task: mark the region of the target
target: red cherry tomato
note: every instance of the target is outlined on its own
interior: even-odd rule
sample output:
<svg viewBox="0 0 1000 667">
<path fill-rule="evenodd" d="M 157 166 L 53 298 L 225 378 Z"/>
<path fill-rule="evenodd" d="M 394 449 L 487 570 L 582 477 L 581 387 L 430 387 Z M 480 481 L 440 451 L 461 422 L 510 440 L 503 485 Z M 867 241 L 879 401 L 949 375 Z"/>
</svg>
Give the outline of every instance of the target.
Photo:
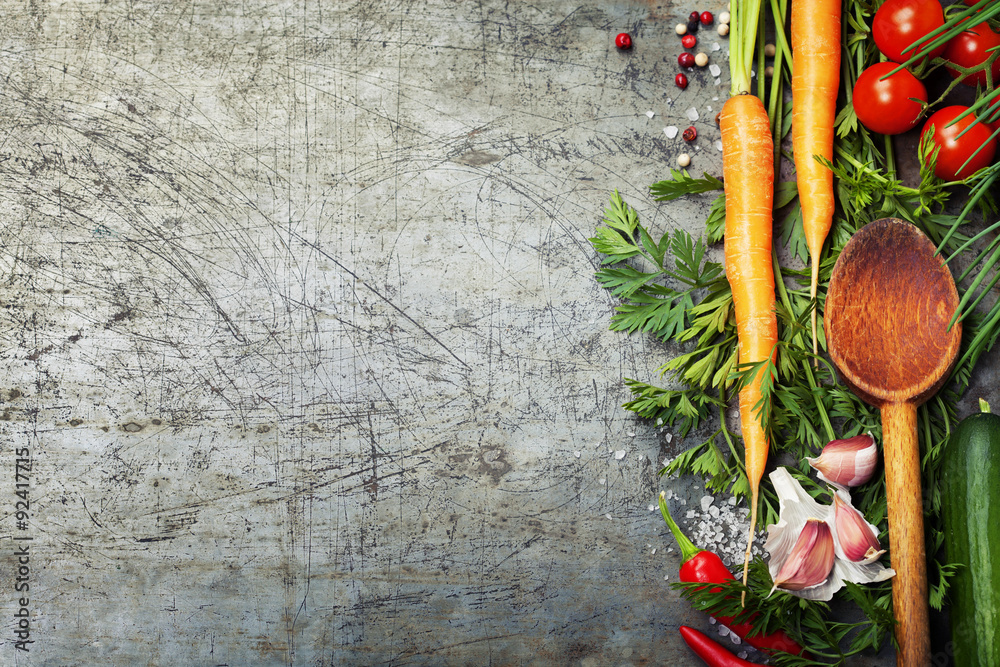
<svg viewBox="0 0 1000 667">
<path fill-rule="evenodd" d="M 1000 34 L 994 32 L 985 22 L 967 29 L 957 35 L 947 43 L 943 56 L 948 61 L 964 68 L 972 68 L 983 64 L 990 56 L 988 49 L 1000 46 Z M 983 69 L 967 76 L 962 79 L 962 83 L 974 87 L 978 85 L 986 85 L 986 71 Z M 1000 57 L 997 57 L 990 66 L 994 87 L 1000 82 Z M 955 78 L 961 76 L 957 70 L 948 67 L 949 72 Z"/>
<path fill-rule="evenodd" d="M 904 54 L 904 50 L 922 37 L 944 24 L 943 10 L 939 0 L 887 0 L 876 12 L 873 20 L 872 31 L 876 45 L 881 53 L 891 60 L 900 64 L 917 53 L 920 47 L 915 47 Z M 928 57 L 933 58 L 941 55 L 944 49 L 943 45 L 931 51 Z"/>
<path fill-rule="evenodd" d="M 948 124 L 969 107 L 958 105 L 954 105 L 940 109 L 928 118 L 921 133 L 922 139 L 933 131 L 931 149 L 939 147 L 935 168 L 935 175 L 947 181 L 961 180 L 992 163 L 996 150 L 996 141 L 991 136 L 992 130 L 970 114 L 948 128 Z M 968 159 L 968 163 L 963 169 L 962 166 Z M 965 129 L 972 126 L 966 133 Z"/>
<path fill-rule="evenodd" d="M 926 89 L 922 82 L 905 68 L 882 80 L 885 76 L 894 70 L 898 65 L 892 62 L 875 63 L 861 73 L 853 89 L 852 103 L 856 114 L 860 122 L 871 131 L 886 135 L 896 135 L 911 129 L 917 124 L 928 98 Z"/>
</svg>

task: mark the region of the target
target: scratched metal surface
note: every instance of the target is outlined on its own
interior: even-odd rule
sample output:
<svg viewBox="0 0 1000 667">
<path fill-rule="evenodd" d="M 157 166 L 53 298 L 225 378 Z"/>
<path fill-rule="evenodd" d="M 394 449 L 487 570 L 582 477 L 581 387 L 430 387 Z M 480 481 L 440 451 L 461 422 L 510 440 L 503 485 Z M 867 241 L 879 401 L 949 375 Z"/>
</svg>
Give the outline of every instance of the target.
<svg viewBox="0 0 1000 667">
<path fill-rule="evenodd" d="M 592 279 L 597 260 L 588 243 L 610 191 L 617 187 L 657 231 L 702 224 L 708 200 L 655 205 L 646 192 L 683 149 L 662 128 L 686 126 L 689 107 L 701 111 L 692 171 L 719 171 L 712 106 L 725 89 L 701 71 L 683 94 L 672 86 L 678 43 L 672 27 L 695 6 L 587 0 L 354 2 L 13 0 L 4 4 L 0 48 L 0 284 L 3 379 L 2 540 L 0 663 L 26 665 L 691 664 L 674 630 L 679 623 L 702 624 L 663 579 L 679 566 L 670 539 L 649 506 L 664 483 L 655 471 L 683 442 L 626 415 L 623 376 L 652 380 L 671 352 L 648 338 L 608 332 L 613 301 Z M 17 537 L 30 537 L 30 652 L 14 648 Z M 15 454 L 30 447 L 30 525 L 14 522 Z M 622 54 L 612 44 L 621 29 L 633 32 L 637 47 Z"/>
</svg>

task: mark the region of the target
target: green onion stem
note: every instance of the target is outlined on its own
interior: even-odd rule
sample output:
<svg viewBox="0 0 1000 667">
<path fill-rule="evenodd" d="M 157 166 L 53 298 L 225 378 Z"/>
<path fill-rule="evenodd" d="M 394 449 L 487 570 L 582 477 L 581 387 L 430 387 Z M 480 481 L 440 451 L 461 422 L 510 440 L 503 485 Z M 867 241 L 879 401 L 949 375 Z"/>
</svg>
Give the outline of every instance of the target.
<svg viewBox="0 0 1000 667">
<path fill-rule="evenodd" d="M 962 282 L 966 279 L 974 268 L 985 262 L 988 268 L 996 261 L 992 259 L 993 253 L 1000 243 L 1000 237 L 995 237 L 979 254 L 974 262 L 967 267 L 957 279 L 958 282 Z M 986 259 L 988 255 L 991 259 Z"/>
<path fill-rule="evenodd" d="M 986 234 L 1000 228 L 1000 221 L 993 224 L 969 239 L 952 254 L 945 262 L 948 263 L 975 242 L 982 238 Z M 957 282 L 962 282 L 968 275 L 970 271 L 982 261 L 982 257 L 989 250 L 984 250 L 980 255 L 975 262 L 971 263 L 965 270 L 957 280 Z M 987 248 L 992 248 L 997 242 L 996 238 Z"/>
<path fill-rule="evenodd" d="M 979 295 L 965 310 L 969 313 L 973 312 L 990 291 L 1000 280 L 1000 272 L 998 272 L 981 292 Z M 972 290 L 970 289 L 965 296 L 971 295 Z M 962 308 L 961 303 L 959 308 Z"/>
<path fill-rule="evenodd" d="M 968 360 L 981 353 L 980 346 L 992 331 L 994 336 L 999 332 L 995 329 L 1000 322 L 1000 300 L 992 308 L 986 319 L 982 325 L 980 325 L 974 337 L 969 343 L 966 351 L 956 364 L 954 368 L 958 368 L 966 364 Z"/>
<path fill-rule="evenodd" d="M 972 190 L 968 200 L 956 220 L 938 246 L 937 253 L 941 252 L 947 242 L 982 196 L 987 193 L 1000 174 L 1000 169 L 995 166 L 990 168 L 991 172 L 984 177 Z M 1000 222 L 992 225 L 970 238 L 951 254 L 945 262 L 949 263 L 963 251 L 988 233 L 996 229 Z"/>
<path fill-rule="evenodd" d="M 989 249 L 985 252 L 991 253 L 985 261 L 982 268 L 976 276 L 971 285 L 967 288 L 959 305 L 960 309 L 968 300 L 974 292 L 985 279 L 987 272 L 992 269 L 1000 258 L 1000 251 L 997 250 L 998 241 L 995 239 L 990 245 Z M 963 275 L 961 279 L 967 278 L 967 273 Z"/>
</svg>

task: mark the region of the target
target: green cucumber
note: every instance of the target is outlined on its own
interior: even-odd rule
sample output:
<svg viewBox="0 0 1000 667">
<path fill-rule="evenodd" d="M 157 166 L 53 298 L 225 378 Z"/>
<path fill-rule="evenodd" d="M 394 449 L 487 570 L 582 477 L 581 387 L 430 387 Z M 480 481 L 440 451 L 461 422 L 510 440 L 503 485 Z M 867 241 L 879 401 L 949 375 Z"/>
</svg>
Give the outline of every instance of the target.
<svg viewBox="0 0 1000 667">
<path fill-rule="evenodd" d="M 963 419 L 952 434 L 943 450 L 941 474 L 942 508 L 947 560 L 961 565 L 952 579 L 950 588 L 952 645 L 956 667 L 983 665 L 1000 665 L 1000 416 L 989 413 L 987 404 L 981 402 L 984 412 Z"/>
</svg>

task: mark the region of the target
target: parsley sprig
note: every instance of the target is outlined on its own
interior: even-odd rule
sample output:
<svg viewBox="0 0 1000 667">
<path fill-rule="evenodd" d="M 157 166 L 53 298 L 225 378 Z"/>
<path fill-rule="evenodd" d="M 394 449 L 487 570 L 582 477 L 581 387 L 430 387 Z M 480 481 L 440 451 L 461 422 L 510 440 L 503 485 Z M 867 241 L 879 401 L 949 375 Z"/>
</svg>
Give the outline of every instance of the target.
<svg viewBox="0 0 1000 667">
<path fill-rule="evenodd" d="M 726 282 L 719 264 L 705 261 L 706 243 L 679 229 L 672 235 L 665 234 L 656 242 L 647 229 L 638 223 L 638 214 L 615 192 L 605 213 L 602 226 L 598 227 L 595 237 L 590 240 L 595 250 L 605 255 L 596 277 L 599 283 L 625 302 L 616 308 L 617 313 L 612 319 L 611 330 L 632 333 L 638 331 L 649 332 L 663 339 L 669 339 L 687 331 L 696 292 Z M 667 285 L 666 279 L 671 279 L 678 287 Z"/>
</svg>

